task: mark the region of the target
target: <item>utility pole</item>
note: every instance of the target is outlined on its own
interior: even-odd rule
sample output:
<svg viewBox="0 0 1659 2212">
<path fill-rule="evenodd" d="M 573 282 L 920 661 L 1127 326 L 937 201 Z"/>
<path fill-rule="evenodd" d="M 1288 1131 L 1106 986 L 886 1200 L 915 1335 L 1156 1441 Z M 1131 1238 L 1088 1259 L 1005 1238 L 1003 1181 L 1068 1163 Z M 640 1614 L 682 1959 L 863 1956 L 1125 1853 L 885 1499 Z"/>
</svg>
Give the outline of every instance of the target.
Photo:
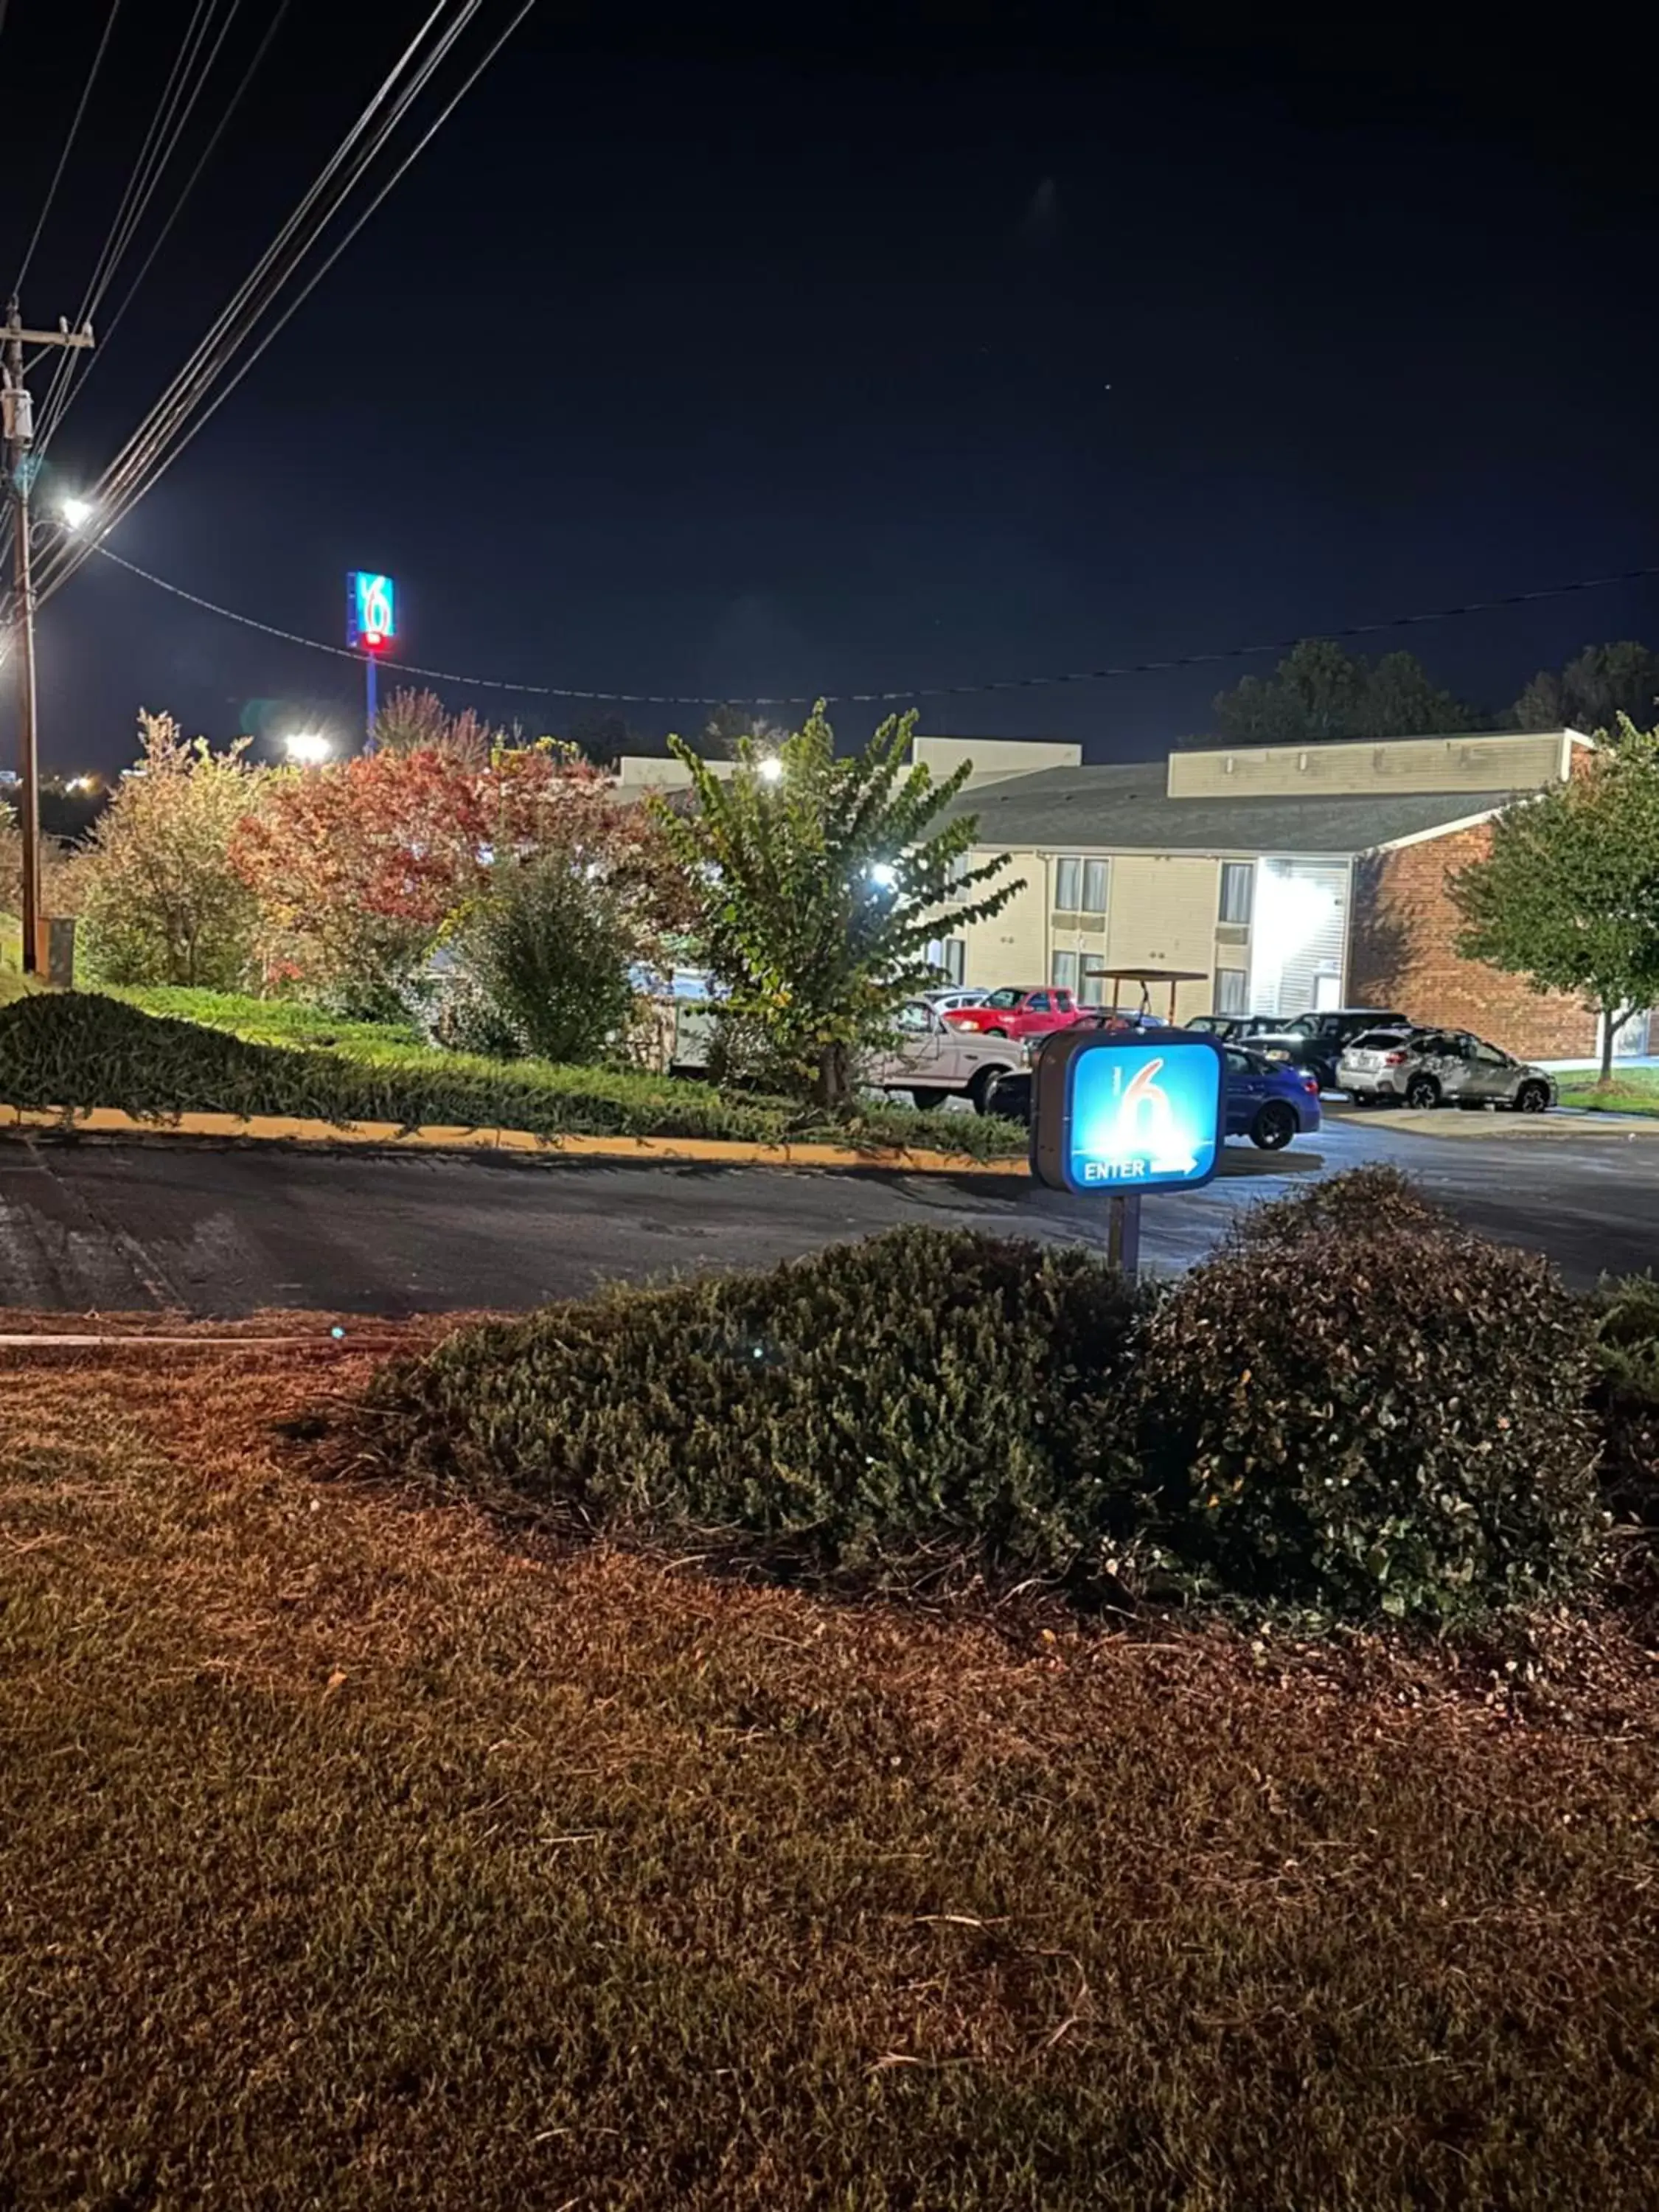
<svg viewBox="0 0 1659 2212">
<path fill-rule="evenodd" d="M 91 329 L 71 333 L 64 320 L 56 332 L 24 329 L 17 299 L 10 300 L 3 334 L 3 368 L 0 371 L 6 474 L 14 498 L 14 623 L 18 664 L 20 785 L 22 873 L 20 925 L 22 969 L 27 975 L 44 975 L 48 963 L 46 926 L 42 915 L 38 748 L 30 529 L 30 495 L 35 468 L 32 400 L 26 381 L 25 346 L 81 349 L 93 346 Z"/>
</svg>

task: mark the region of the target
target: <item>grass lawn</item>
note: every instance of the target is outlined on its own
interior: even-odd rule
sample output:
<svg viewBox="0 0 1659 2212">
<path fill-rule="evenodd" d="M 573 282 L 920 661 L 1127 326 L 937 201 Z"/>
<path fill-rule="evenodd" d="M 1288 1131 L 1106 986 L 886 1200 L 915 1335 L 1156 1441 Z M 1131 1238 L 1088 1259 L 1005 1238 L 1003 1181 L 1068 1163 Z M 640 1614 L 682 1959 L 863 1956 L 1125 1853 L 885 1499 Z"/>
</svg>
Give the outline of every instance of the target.
<svg viewBox="0 0 1659 2212">
<path fill-rule="evenodd" d="M 1613 1626 L 1556 1632 L 1528 1671 L 1363 1641 L 1321 1654 L 1171 1627 L 1143 1638 L 898 1613 L 708 1582 L 690 1565 L 519 1547 L 472 1507 L 318 1478 L 272 1424 L 366 1382 L 371 1357 L 246 1352 L 4 1356 L 0 1437 L 0 2201 L 33 2206 L 547 2207 L 597 2212 L 1133 2209 L 1632 2208 L 1650 2204 L 1659 2143 L 1659 1689 L 1646 1655 Z"/>
<path fill-rule="evenodd" d="M 1616 1072 L 1613 1082 L 1604 1089 L 1599 1085 L 1594 1070 L 1572 1071 L 1558 1076 L 1561 1103 L 1577 1108 L 1659 1116 L 1659 1068 L 1641 1067 Z"/>
<path fill-rule="evenodd" d="M 626 1068 L 498 1061 L 444 1052 L 423 1044 L 412 1029 L 333 1020 L 308 1007 L 200 991 L 155 989 L 55 995 L 49 1011 L 0 1035 L 0 1100 L 27 1107 L 104 1105 L 158 1116 L 197 1110 L 308 1116 L 331 1121 L 525 1129 L 535 1133 L 681 1137 L 762 1142 L 835 1140 L 871 1149 L 903 1146 L 990 1158 L 1023 1154 L 1025 1133 L 1004 1121 L 966 1115 L 923 1115 L 907 1106 L 866 1105 L 850 1123 L 834 1122 L 800 1103 Z"/>
</svg>

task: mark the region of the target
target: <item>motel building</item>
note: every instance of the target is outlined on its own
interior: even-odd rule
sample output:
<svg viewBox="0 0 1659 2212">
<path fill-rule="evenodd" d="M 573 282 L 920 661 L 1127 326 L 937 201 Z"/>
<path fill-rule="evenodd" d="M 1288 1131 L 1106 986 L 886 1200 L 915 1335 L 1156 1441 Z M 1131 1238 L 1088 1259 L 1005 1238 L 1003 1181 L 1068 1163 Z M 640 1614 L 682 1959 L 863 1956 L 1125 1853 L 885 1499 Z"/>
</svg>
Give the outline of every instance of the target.
<svg viewBox="0 0 1659 2212">
<path fill-rule="evenodd" d="M 1022 888 L 994 920 L 957 927 L 943 915 L 933 955 L 946 978 L 965 986 L 1070 988 L 1085 1005 L 1103 1004 L 1113 972 L 1165 967 L 1207 977 L 1177 987 L 1177 1018 L 1212 1011 L 1285 1017 L 1342 1005 L 1395 1009 L 1413 1020 L 1475 1031 L 1524 1059 L 1591 1061 L 1599 1054 L 1598 1016 L 1572 997 L 1534 993 L 1522 979 L 1460 957 L 1448 878 L 1484 851 L 1496 813 L 1568 776 L 1592 748 L 1588 737 L 1565 730 L 1256 748 L 1182 750 L 1143 764 L 1084 766 L 1079 745 L 1032 740 L 918 737 L 913 755 L 944 777 L 969 760 L 973 772 L 952 812 L 977 819 L 973 866 L 1002 854 Z M 619 799 L 684 781 L 678 763 L 629 758 L 620 763 Z M 1627 1023 L 1615 1042 L 1621 1056 L 1648 1054 L 1650 1017 Z"/>
</svg>

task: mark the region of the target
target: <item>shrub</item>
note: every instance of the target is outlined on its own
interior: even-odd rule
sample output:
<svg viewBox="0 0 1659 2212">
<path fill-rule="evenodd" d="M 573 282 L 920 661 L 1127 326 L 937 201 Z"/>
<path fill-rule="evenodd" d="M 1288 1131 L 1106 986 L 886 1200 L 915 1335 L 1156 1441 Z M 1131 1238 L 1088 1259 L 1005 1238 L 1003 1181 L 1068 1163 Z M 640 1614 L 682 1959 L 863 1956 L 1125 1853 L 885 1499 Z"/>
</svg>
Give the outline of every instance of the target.
<svg viewBox="0 0 1659 2212">
<path fill-rule="evenodd" d="M 1445 1620 L 1534 1597 L 1569 1583 L 1587 1568 L 1600 1524 L 1586 1395 L 1591 1372 L 1587 1316 L 1541 1261 L 1424 1218 L 1332 1237 L 1257 1231 L 1194 1270 L 1151 1317 L 1140 1351 L 1141 1432 L 1147 1488 L 1135 1503 L 1146 1556 L 1179 1588 L 1353 1617 L 1378 1612 Z M 1333 1189 L 1305 1218 L 1329 1219 L 1349 1202 Z"/>
<path fill-rule="evenodd" d="M 144 746 L 138 770 L 120 782 L 75 869 L 83 926 L 82 951 L 88 973 L 111 983 L 234 988 L 247 980 L 253 966 L 257 912 L 255 900 L 232 865 L 232 848 L 244 819 L 256 812 L 269 789 L 269 775 L 245 765 L 246 738 L 216 756 L 204 738 L 185 742 L 170 717 L 140 714 Z"/>
<path fill-rule="evenodd" d="M 1598 1369 L 1595 1403 L 1607 1443 L 1601 1480 L 1609 1503 L 1617 1512 L 1651 1527 L 1659 1527 L 1659 1280 L 1650 1274 L 1607 1284 L 1595 1303 L 1595 1346 Z"/>
<path fill-rule="evenodd" d="M 30 1109 L 109 1107 L 156 1119 L 189 1111 L 305 1116 L 337 1122 L 371 1121 L 520 1129 L 534 1133 L 676 1137 L 777 1142 L 827 1136 L 872 1146 L 939 1145 L 988 1158 L 1018 1147 L 1006 1124 L 963 1116 L 943 1131 L 908 1109 L 877 1109 L 850 1127 L 804 1120 L 788 1102 L 762 1097 L 728 1098 L 706 1085 L 622 1070 L 469 1060 L 405 1043 L 392 1027 L 328 1023 L 313 1010 L 283 1010 L 280 1003 L 192 993 L 143 993 L 151 1007 L 176 1000 L 195 1014 L 219 1008 L 214 1024 L 156 1018 L 120 1000 L 89 994 L 49 994 L 0 1009 L 0 1102 Z M 337 1035 L 339 1049 L 293 1049 L 266 1041 L 282 1033 L 301 1043 Z M 240 1006 L 253 1038 L 230 1033 Z"/>
<path fill-rule="evenodd" d="M 380 1386 L 381 1449 L 442 1482 L 526 1501 L 562 1527 L 682 1545 L 786 1574 L 832 1575 L 889 1583 L 942 1571 L 1061 1575 L 1091 1553 L 1102 1498 L 1133 1473 L 1117 1403 L 1133 1302 L 1117 1277 L 1091 1256 L 971 1232 L 903 1229 L 779 1268 L 655 1290 L 628 1289 L 453 1337 L 426 1361 L 393 1370 Z"/>
<path fill-rule="evenodd" d="M 461 963 L 487 1011 L 522 1049 L 556 1062 L 596 1060 L 628 1020 L 634 998 L 629 972 L 638 949 L 637 933 L 620 891 L 565 853 L 552 853 L 526 866 L 498 869 L 490 894 L 474 912 L 462 937 Z"/>
<path fill-rule="evenodd" d="M 1395 1168 L 1371 1164 L 1322 1179 L 1279 1198 L 1258 1204 L 1240 1217 L 1231 1235 L 1233 1244 L 1247 1246 L 1315 1237 L 1340 1239 L 1407 1227 L 1426 1231 L 1451 1229 L 1452 1217 L 1424 1194 L 1419 1185 Z"/>
</svg>

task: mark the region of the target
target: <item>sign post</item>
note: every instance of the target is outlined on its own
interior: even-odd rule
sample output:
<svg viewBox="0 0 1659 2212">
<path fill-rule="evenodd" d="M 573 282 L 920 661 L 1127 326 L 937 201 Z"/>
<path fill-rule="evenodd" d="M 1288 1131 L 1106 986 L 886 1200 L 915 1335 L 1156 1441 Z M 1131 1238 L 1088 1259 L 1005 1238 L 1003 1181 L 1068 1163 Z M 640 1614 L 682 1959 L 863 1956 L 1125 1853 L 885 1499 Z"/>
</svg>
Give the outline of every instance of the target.
<svg viewBox="0 0 1659 2212">
<path fill-rule="evenodd" d="M 368 572 L 349 572 L 347 578 L 347 641 L 349 647 L 362 650 L 366 662 L 366 750 L 374 749 L 374 729 L 377 711 L 377 656 L 397 637 L 395 585 L 391 576 Z"/>
<path fill-rule="evenodd" d="M 1207 1036 L 1176 1030 L 1108 1031 L 1080 1028 L 1057 1032 L 1046 1040 L 1033 1070 L 1030 1160 L 1034 1177 L 1051 1188 L 1109 1199 L 1108 1256 L 1131 1278 L 1138 1268 L 1140 1200 L 1148 1192 L 1197 1188 L 1210 1182 L 1220 1167 L 1224 1134 L 1225 1063 L 1221 1048 Z"/>
</svg>

